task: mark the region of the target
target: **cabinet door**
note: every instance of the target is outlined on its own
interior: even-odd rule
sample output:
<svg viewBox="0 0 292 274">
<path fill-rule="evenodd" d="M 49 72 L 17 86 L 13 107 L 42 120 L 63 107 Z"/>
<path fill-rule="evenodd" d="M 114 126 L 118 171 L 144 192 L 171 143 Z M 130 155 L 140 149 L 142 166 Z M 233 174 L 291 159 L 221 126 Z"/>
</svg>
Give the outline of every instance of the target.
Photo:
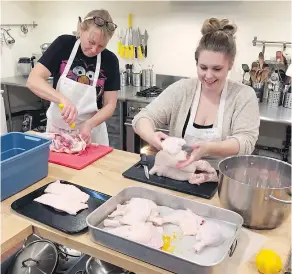
<svg viewBox="0 0 292 274">
<path fill-rule="evenodd" d="M 120 134 L 121 129 L 120 124 L 120 116 L 113 116 L 106 121 L 108 132 L 109 133 Z"/>
<path fill-rule="evenodd" d="M 122 140 L 121 142 L 120 134 L 113 134 L 109 133 L 108 136 L 109 134 L 109 145 L 114 148 L 117 149 L 122 149 Z"/>
</svg>

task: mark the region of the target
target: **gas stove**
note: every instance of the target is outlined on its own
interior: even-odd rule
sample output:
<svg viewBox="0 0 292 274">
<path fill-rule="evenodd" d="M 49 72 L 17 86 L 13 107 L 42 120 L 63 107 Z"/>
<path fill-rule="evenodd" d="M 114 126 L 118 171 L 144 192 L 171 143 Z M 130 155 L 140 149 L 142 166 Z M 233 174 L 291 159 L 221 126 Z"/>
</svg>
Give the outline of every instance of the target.
<svg viewBox="0 0 292 274">
<path fill-rule="evenodd" d="M 147 88 L 136 93 L 136 96 L 143 97 L 155 97 L 159 95 L 159 94 L 164 90 L 156 86 L 152 86 L 152 87 Z"/>
</svg>

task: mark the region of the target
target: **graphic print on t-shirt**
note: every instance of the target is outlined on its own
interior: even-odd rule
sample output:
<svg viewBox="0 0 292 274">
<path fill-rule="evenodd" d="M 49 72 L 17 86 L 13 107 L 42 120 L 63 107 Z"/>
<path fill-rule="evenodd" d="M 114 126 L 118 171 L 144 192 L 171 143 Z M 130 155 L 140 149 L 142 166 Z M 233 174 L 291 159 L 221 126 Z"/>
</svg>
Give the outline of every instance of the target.
<svg viewBox="0 0 292 274">
<path fill-rule="evenodd" d="M 90 64 L 88 65 L 83 59 L 75 58 L 69 71 L 67 75 L 67 78 L 80 83 L 88 85 L 92 85 L 96 66 L 96 64 Z M 104 85 L 107 78 L 105 75 L 104 71 L 100 68 L 99 77 L 96 85 L 97 91 L 98 89 L 98 94 L 102 93 L 104 90 Z M 67 63 L 67 60 L 62 60 L 62 62 L 60 66 L 60 74 L 62 74 L 64 70 Z"/>
</svg>

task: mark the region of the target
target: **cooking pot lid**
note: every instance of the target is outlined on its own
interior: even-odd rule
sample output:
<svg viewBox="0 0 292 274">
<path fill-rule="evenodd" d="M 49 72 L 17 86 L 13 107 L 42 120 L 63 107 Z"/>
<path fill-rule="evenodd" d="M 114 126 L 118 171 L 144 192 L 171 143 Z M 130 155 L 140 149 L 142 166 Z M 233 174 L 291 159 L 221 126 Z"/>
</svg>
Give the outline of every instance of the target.
<svg viewBox="0 0 292 274">
<path fill-rule="evenodd" d="M 45 240 L 38 240 L 40 241 L 35 241 L 29 244 L 24 248 L 17 253 L 14 261 L 11 266 L 9 270 L 9 274 L 44 274 L 44 273 L 48 274 L 52 274 L 57 264 L 58 259 L 58 255 L 57 250 L 55 246 L 52 242 Z"/>
</svg>

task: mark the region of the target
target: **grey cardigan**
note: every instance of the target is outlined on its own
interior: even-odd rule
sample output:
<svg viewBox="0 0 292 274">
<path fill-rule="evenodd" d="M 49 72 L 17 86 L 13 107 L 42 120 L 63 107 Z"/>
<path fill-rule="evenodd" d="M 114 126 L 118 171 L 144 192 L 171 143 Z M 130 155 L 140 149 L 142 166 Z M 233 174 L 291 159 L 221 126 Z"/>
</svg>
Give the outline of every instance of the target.
<svg viewBox="0 0 292 274">
<path fill-rule="evenodd" d="M 252 88 L 243 84 L 228 80 L 228 86 L 222 131 L 222 139 L 225 140 L 229 138 L 236 138 L 240 145 L 240 149 L 239 154 L 252 154 L 255 144 L 258 138 L 260 121 L 259 114 L 259 108 L 256 94 Z M 134 118 L 132 122 L 134 130 L 138 120 L 142 118 L 146 118 L 150 120 L 155 128 L 160 128 L 166 125 L 169 125 L 170 136 L 178 137 L 182 137 L 183 127 L 195 96 L 196 88 L 200 82 L 195 78 L 190 79 L 183 79 L 176 82 L 167 88 L 148 105 L 139 112 Z M 217 126 L 217 117 L 213 127 Z"/>
</svg>

